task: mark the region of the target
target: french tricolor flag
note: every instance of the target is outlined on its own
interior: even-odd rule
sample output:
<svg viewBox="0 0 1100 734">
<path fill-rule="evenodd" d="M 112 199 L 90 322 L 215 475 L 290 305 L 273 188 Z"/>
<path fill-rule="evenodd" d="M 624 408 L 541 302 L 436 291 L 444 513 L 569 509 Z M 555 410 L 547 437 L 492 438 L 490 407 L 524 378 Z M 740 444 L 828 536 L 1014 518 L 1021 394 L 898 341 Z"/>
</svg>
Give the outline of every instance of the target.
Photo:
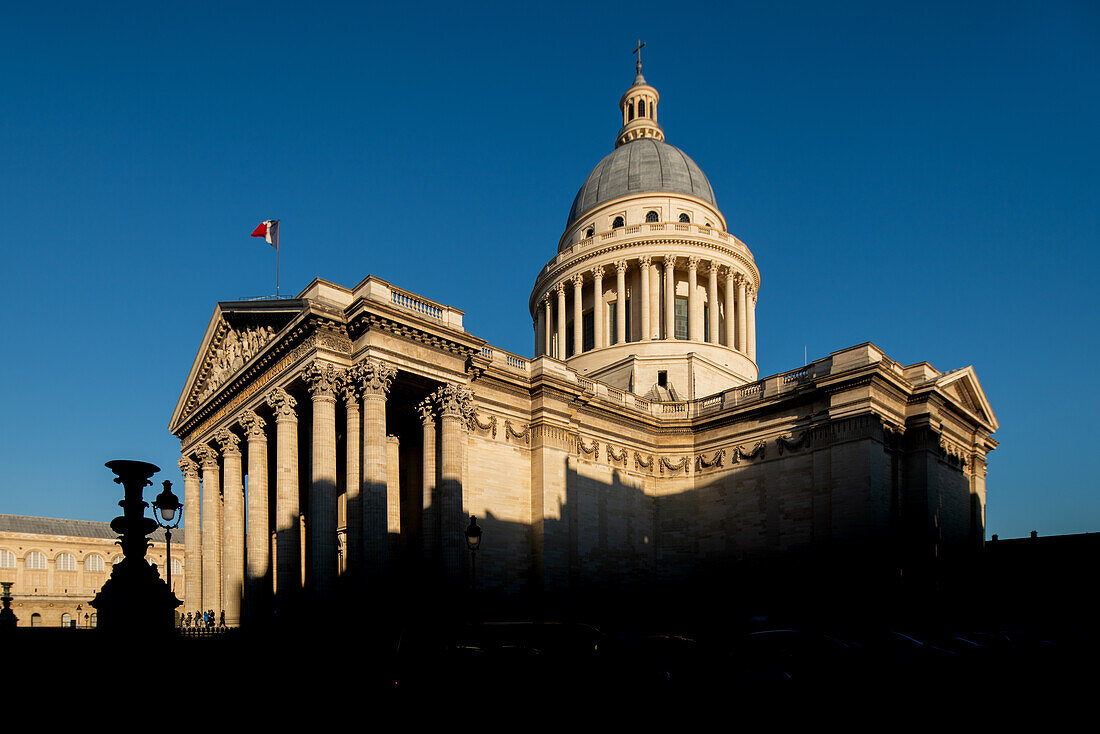
<svg viewBox="0 0 1100 734">
<path fill-rule="evenodd" d="M 251 235 L 253 237 L 262 237 L 277 250 L 279 249 L 279 220 L 267 220 L 258 225 Z"/>
</svg>

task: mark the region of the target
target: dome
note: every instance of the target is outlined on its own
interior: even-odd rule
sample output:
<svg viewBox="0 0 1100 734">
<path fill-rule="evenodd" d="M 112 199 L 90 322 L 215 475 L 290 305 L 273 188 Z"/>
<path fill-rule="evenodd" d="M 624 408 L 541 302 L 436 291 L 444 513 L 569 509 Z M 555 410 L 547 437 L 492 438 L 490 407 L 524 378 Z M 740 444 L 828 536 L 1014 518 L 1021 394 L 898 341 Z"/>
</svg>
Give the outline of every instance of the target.
<svg viewBox="0 0 1100 734">
<path fill-rule="evenodd" d="M 616 148 L 595 167 L 578 192 L 573 203 L 566 226 L 566 230 L 586 214 L 604 203 L 625 195 L 654 192 L 692 195 L 718 208 L 709 180 L 696 163 L 678 148 L 653 138 L 639 138 Z"/>
</svg>

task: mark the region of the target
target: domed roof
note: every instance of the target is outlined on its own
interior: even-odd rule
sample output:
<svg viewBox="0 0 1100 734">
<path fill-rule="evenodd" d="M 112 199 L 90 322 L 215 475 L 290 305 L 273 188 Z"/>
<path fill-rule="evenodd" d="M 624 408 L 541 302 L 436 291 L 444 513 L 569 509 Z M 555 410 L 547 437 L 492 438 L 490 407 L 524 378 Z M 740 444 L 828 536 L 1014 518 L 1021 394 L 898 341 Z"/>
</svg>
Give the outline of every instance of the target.
<svg viewBox="0 0 1100 734">
<path fill-rule="evenodd" d="M 717 207 L 713 191 L 707 177 L 692 159 L 676 147 L 652 138 L 639 138 L 616 148 L 595 167 L 576 195 L 566 225 L 567 229 L 586 214 L 606 202 L 625 195 L 651 192 L 693 195 Z"/>
</svg>

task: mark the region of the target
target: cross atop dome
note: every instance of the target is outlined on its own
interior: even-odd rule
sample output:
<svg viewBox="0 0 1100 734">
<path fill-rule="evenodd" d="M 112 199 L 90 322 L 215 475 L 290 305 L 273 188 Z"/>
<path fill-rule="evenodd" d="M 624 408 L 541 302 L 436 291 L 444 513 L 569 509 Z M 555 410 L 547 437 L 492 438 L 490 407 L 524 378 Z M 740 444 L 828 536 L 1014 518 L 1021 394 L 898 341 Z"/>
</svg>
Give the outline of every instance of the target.
<svg viewBox="0 0 1100 734">
<path fill-rule="evenodd" d="M 619 104 L 623 115 L 623 125 L 616 139 L 616 148 L 634 140 L 646 138 L 664 141 L 664 133 L 657 121 L 657 105 L 659 101 L 659 95 L 656 89 L 649 85 L 642 74 L 641 50 L 646 44 L 639 39 L 633 53 L 637 55 L 636 68 L 636 75 L 632 85 L 622 97 Z"/>
</svg>

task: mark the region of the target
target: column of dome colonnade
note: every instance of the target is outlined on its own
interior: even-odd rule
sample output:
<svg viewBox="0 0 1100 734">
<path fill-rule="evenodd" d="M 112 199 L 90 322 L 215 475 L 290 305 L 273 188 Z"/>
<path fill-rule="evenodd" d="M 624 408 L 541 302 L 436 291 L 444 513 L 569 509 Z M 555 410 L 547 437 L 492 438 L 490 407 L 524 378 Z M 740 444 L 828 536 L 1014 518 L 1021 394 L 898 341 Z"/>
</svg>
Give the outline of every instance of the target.
<svg viewBox="0 0 1100 734">
<path fill-rule="evenodd" d="M 536 301 L 543 306 L 535 312 L 537 353 L 563 360 L 594 350 L 630 341 L 676 340 L 676 288 L 683 286 L 687 301 L 686 340 L 724 346 L 743 353 L 755 362 L 755 289 L 750 276 L 744 274 L 733 264 L 717 258 L 667 253 L 659 256 L 641 255 L 635 258 L 619 258 L 574 272 L 548 286 Z M 635 273 L 640 304 L 636 309 L 641 323 L 627 330 L 627 302 L 632 294 Z M 592 338 L 587 350 L 583 326 L 587 303 L 591 306 L 593 329 Z M 608 266 L 615 268 L 614 289 L 604 290 L 603 277 Z M 614 315 L 614 331 L 608 332 L 607 306 Z M 572 351 L 566 348 L 569 335 L 572 339 Z M 700 282 L 699 269 L 705 274 L 705 282 Z M 572 290 L 573 298 L 566 298 L 567 289 Z"/>
</svg>

